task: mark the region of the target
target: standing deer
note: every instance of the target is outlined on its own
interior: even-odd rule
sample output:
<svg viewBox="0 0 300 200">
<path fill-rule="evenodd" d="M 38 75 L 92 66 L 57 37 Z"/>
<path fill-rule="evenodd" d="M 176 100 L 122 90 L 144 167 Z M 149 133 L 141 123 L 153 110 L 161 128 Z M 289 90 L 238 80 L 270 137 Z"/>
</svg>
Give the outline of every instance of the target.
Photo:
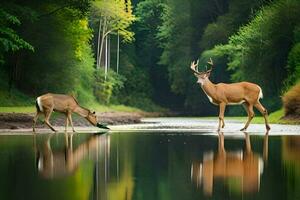
<svg viewBox="0 0 300 200">
<path fill-rule="evenodd" d="M 225 126 L 224 119 L 224 114 L 226 105 L 230 105 L 243 104 L 246 110 L 248 115 L 248 119 L 244 127 L 240 131 L 245 131 L 248 127 L 250 123 L 254 116 L 253 106 L 259 110 L 264 117 L 266 129 L 270 130 L 267 118 L 268 114 L 266 109 L 262 105 L 259 101 L 260 98 L 263 98 L 263 94 L 261 88 L 256 84 L 248 82 L 241 82 L 229 84 L 223 83 L 214 84 L 209 80 L 210 74 L 212 70 L 214 65 L 212 60 L 210 57 L 210 61 L 206 62 L 212 67 L 210 69 L 203 72 L 198 72 L 198 67 L 199 59 L 196 64 L 195 61 L 192 62 L 190 67 L 196 77 L 198 78 L 197 83 L 199 83 L 202 89 L 207 96 L 210 102 L 215 105 L 219 105 L 219 120 L 218 131 Z"/>
<path fill-rule="evenodd" d="M 264 162 L 260 154 L 254 153 L 252 150 L 250 138 L 249 134 L 245 133 L 245 151 L 227 151 L 225 148 L 224 135 L 221 131 L 218 135 L 218 153 L 208 152 L 204 152 L 202 162 L 192 162 L 191 169 L 191 180 L 196 183 L 197 187 L 203 186 L 203 190 L 206 195 L 212 195 L 213 191 L 214 183 L 218 180 L 224 180 L 225 183 L 230 179 L 234 178 L 240 181 L 242 192 L 249 193 L 254 193 L 259 191 L 260 181 L 263 171 Z M 264 141 L 263 154 L 266 155 L 265 151 L 268 151 L 268 131 L 265 135 Z"/>
<path fill-rule="evenodd" d="M 73 96 L 58 94 L 57 94 L 48 93 L 41 96 L 37 97 L 36 102 L 36 114 L 33 120 L 33 132 L 35 132 L 35 126 L 38 118 L 40 114 L 44 114 L 45 118 L 44 122 L 52 131 L 56 132 L 56 131 L 49 121 L 51 115 L 53 111 L 55 111 L 63 113 L 66 115 L 65 130 L 66 132 L 68 127 L 68 123 L 70 122 L 73 132 L 75 132 L 75 130 L 73 126 L 72 117 L 72 113 L 74 112 L 78 114 L 88 120 L 92 125 L 96 126 L 97 124 L 97 117 L 94 112 L 92 112 L 88 109 L 81 107 Z"/>
</svg>

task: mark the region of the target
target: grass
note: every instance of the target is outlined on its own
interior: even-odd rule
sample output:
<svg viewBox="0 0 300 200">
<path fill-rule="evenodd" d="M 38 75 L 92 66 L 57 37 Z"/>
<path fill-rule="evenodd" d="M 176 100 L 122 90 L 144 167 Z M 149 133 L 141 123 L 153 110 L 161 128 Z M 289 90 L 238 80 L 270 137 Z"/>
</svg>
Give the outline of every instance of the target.
<svg viewBox="0 0 300 200">
<path fill-rule="evenodd" d="M 4 90 L 3 91 L 0 87 L 0 105 L 4 105 L 8 107 L 13 106 L 19 106 L 23 107 L 26 106 L 30 106 L 32 102 L 34 102 L 33 98 L 30 97 L 14 89 L 13 88 L 11 92 Z"/>
<path fill-rule="evenodd" d="M 290 120 L 282 119 L 284 116 L 284 110 L 282 109 L 279 110 L 272 113 L 271 112 L 269 116 L 268 117 L 269 123 L 274 124 L 276 123 L 281 124 L 299 124 L 300 122 L 297 120 Z M 257 117 L 256 116 L 253 120 L 253 123 L 263 124 L 264 122 L 264 118 L 261 116 Z"/>
<path fill-rule="evenodd" d="M 281 124 L 300 124 L 299 120 L 291 120 L 281 119 L 284 115 L 284 110 L 282 109 L 279 110 L 269 114 L 268 118 L 269 122 L 269 123 L 274 124 L 276 123 Z M 225 120 L 234 120 L 244 122 L 248 121 L 247 120 L 247 116 L 230 117 L 226 117 L 225 115 Z M 258 115 L 256 115 L 251 122 L 251 123 L 264 124 L 264 119 L 262 116 Z M 205 117 L 205 119 L 214 119 L 217 117 Z"/>
<path fill-rule="evenodd" d="M 22 93 L 15 89 L 14 89 L 10 92 L 7 91 L 7 88 L 3 89 L 3 85 L 2 87 L 1 82 L 0 80 L 0 105 L 4 106 L 0 106 L 0 113 L 33 113 L 36 111 L 34 98 L 28 96 Z M 83 105 L 83 106 L 95 111 L 102 112 L 111 112 L 115 111 L 120 112 L 143 112 L 140 109 L 123 105 L 101 105 L 94 101 L 91 104 L 87 105 Z"/>
<path fill-rule="evenodd" d="M 94 104 L 89 107 L 89 108 L 100 112 L 110 112 L 114 111 L 123 112 L 141 112 L 143 111 L 137 108 L 132 107 L 123 105 L 104 105 L 98 104 Z"/>
<path fill-rule="evenodd" d="M 35 106 L 11 106 L 7 107 L 0 107 L 0 113 L 34 113 L 36 110 Z"/>
<path fill-rule="evenodd" d="M 97 104 L 94 104 L 90 106 L 89 109 L 98 111 L 99 112 L 114 112 L 112 111 L 121 112 L 142 112 L 142 110 L 132 107 L 121 105 L 109 105 L 109 106 Z M 4 107 L 0 107 L 0 113 L 34 113 L 36 110 L 35 106 L 8 106 Z"/>
</svg>

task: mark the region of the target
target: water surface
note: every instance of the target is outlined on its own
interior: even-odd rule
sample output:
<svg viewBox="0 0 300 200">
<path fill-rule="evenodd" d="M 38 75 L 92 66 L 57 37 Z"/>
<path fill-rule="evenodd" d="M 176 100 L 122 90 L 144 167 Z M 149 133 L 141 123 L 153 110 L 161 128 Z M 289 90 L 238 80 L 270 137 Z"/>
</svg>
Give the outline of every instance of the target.
<svg viewBox="0 0 300 200">
<path fill-rule="evenodd" d="M 0 135 L 0 199 L 56 199 L 74 200 L 78 199 L 119 200 L 123 199 L 134 200 L 157 200 L 232 199 L 260 199 L 264 200 L 273 199 L 300 199 L 300 137 L 287 135 L 281 136 L 241 134 L 237 137 L 225 134 L 202 134 L 183 132 L 156 132 L 115 132 L 103 134 L 82 133 L 78 134 L 64 134 L 10 135 Z"/>
</svg>

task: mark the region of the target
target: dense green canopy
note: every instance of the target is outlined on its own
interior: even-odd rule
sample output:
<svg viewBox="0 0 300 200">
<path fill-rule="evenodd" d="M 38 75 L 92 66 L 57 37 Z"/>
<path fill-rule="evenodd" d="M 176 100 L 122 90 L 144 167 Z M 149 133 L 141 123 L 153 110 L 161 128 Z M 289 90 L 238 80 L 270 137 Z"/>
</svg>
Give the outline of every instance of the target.
<svg viewBox="0 0 300 200">
<path fill-rule="evenodd" d="M 273 111 L 281 107 L 280 96 L 298 81 L 300 76 L 300 13 L 300 2 L 296 0 L 218 0 L 214 1 L 202 0 L 173 0 L 145 0 L 139 1 L 119 0 L 67 0 L 27 1 L 16 0 L 1 4 L 0 15 L 0 95 L 7 100 L 6 91 L 10 91 L 10 95 L 19 95 L 35 96 L 46 92 L 71 93 L 78 97 L 80 101 L 88 103 L 97 101 L 104 104 L 124 104 L 150 110 L 157 110 L 157 105 L 186 113 L 209 115 L 217 112 L 217 108 L 211 105 L 197 84 L 195 78 L 189 69 L 189 65 L 192 60 L 200 59 L 200 68 L 204 69 L 206 61 L 212 56 L 215 64 L 211 79 L 214 83 L 223 82 L 250 81 L 259 84 L 263 88 L 265 105 L 269 110 Z M 230 108 L 226 111 L 233 114 L 242 114 L 239 109 Z M 1 100 L 0 105 L 10 105 L 12 101 Z"/>
</svg>

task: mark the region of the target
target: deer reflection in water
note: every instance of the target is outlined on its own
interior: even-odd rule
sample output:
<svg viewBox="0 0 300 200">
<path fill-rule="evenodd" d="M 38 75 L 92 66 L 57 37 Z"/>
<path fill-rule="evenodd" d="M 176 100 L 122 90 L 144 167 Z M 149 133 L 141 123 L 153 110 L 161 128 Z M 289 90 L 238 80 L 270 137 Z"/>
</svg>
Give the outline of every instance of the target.
<svg viewBox="0 0 300 200">
<path fill-rule="evenodd" d="M 263 166 L 264 162 L 259 154 L 253 152 L 251 146 L 250 137 L 248 133 L 245 133 L 245 151 L 234 152 L 232 151 L 226 151 L 224 144 L 224 134 L 219 132 L 218 139 L 218 152 L 214 155 L 211 151 L 211 153 L 206 152 L 203 156 L 203 162 L 193 162 L 191 168 L 191 179 L 199 188 L 203 183 L 203 190 L 206 195 L 212 195 L 214 182 L 216 179 L 225 181 L 231 178 L 235 178 L 241 183 L 242 191 L 247 193 L 258 192 L 260 185 L 260 178 L 263 172 Z M 268 132 L 267 132 L 264 139 L 263 158 L 266 164 L 268 157 Z"/>
<path fill-rule="evenodd" d="M 82 161 L 87 158 L 95 160 L 99 151 L 102 157 L 109 153 L 109 143 L 110 141 L 108 135 L 94 135 L 89 137 L 87 141 L 81 144 L 73 150 L 73 133 L 65 133 L 64 149 L 53 151 L 51 147 L 51 139 L 56 133 L 50 133 L 40 149 L 35 146 L 36 158 L 36 162 L 39 174 L 45 178 L 54 178 L 67 176 L 73 174 L 79 166 Z"/>
</svg>

